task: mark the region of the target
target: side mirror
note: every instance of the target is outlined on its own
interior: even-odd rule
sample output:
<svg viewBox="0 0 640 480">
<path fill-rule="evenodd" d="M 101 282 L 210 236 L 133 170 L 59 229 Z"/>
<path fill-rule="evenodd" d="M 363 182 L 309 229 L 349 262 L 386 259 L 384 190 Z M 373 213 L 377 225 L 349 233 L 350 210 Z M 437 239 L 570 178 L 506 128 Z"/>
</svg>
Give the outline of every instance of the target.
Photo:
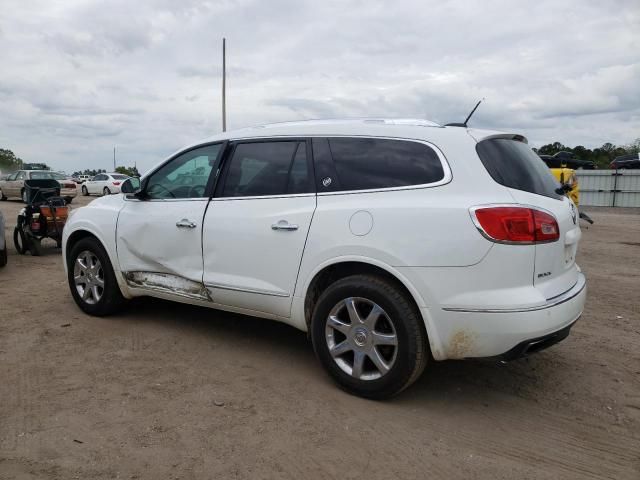
<svg viewBox="0 0 640 480">
<path fill-rule="evenodd" d="M 140 178 L 132 177 L 127 179 L 122 183 L 121 188 L 121 192 L 125 194 L 135 194 L 141 192 L 141 185 Z"/>
</svg>

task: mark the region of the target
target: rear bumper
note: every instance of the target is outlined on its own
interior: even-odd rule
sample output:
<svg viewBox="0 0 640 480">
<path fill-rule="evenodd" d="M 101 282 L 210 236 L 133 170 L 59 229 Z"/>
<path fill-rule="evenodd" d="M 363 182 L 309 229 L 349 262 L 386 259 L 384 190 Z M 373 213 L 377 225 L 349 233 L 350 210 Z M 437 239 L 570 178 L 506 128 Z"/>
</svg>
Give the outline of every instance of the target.
<svg viewBox="0 0 640 480">
<path fill-rule="evenodd" d="M 433 356 L 438 360 L 485 357 L 499 357 L 511 359 L 545 348 L 565 338 L 569 333 L 570 328 L 581 315 L 586 301 L 586 282 L 583 274 L 579 272 L 577 283 L 569 290 L 536 306 L 478 309 L 449 308 L 440 310 L 424 308 L 422 315 L 430 317 L 429 321 L 435 331 L 429 333 Z"/>
</svg>

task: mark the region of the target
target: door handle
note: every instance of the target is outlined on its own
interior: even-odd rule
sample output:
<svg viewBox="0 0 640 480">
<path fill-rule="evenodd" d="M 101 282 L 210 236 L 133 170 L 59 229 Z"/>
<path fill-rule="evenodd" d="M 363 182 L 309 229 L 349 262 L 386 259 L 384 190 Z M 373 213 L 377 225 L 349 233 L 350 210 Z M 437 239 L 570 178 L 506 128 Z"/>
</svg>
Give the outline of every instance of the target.
<svg viewBox="0 0 640 480">
<path fill-rule="evenodd" d="M 176 223 L 176 227 L 181 228 L 188 228 L 192 229 L 196 227 L 196 223 L 191 221 L 187 219 L 182 219 Z"/>
<path fill-rule="evenodd" d="M 280 220 L 280 221 L 271 225 L 272 230 L 276 230 L 293 231 L 297 230 L 299 228 L 298 225 L 293 224 L 289 224 L 286 220 Z"/>
</svg>

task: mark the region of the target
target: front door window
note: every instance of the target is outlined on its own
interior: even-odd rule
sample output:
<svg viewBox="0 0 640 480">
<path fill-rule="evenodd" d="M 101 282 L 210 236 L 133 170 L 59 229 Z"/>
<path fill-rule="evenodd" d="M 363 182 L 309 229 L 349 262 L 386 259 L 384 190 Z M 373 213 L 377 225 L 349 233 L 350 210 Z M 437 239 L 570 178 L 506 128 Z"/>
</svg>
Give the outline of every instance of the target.
<svg viewBox="0 0 640 480">
<path fill-rule="evenodd" d="M 146 186 L 146 194 L 149 199 L 175 199 L 202 198 L 206 196 L 208 183 L 212 172 L 217 173 L 221 143 L 198 148 L 187 152 L 173 159 L 151 175 Z"/>
</svg>

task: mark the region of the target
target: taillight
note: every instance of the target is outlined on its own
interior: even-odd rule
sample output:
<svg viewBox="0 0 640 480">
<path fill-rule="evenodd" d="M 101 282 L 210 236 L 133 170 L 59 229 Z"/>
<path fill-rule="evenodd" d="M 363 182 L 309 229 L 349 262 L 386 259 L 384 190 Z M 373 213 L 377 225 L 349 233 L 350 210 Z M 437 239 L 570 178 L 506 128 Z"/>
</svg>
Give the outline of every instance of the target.
<svg viewBox="0 0 640 480">
<path fill-rule="evenodd" d="M 34 213 L 31 220 L 31 224 L 30 227 L 32 232 L 39 232 L 40 230 L 40 217 L 39 213 Z"/>
<path fill-rule="evenodd" d="M 484 207 L 475 207 L 471 209 L 471 214 L 476 226 L 486 238 L 497 243 L 520 244 L 530 244 L 557 241 L 559 237 L 559 227 L 554 216 L 546 212 L 533 208 L 521 206 L 488 206 Z"/>
<path fill-rule="evenodd" d="M 121 182 L 112 182 L 113 185 L 116 186 L 120 185 Z"/>
</svg>

